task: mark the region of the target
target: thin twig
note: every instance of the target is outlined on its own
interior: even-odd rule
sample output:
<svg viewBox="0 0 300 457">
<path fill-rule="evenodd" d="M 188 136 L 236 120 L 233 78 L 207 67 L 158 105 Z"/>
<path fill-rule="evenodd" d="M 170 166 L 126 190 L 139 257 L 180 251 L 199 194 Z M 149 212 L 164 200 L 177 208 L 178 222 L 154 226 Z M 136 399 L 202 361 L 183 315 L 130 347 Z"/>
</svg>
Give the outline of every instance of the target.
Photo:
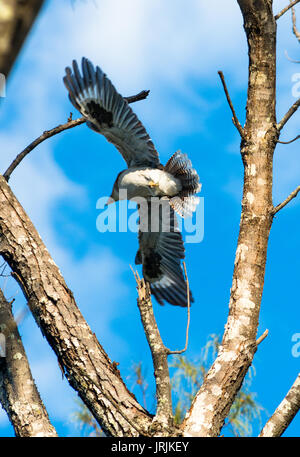
<svg viewBox="0 0 300 457">
<path fill-rule="evenodd" d="M 86 120 L 84 117 L 69 121 L 64 124 L 61 124 L 51 130 L 45 131 L 37 138 L 31 143 L 21 152 L 17 156 L 5 172 L 3 176 L 8 181 L 12 173 L 15 169 L 28 154 L 36 147 L 41 143 L 47 139 L 61 132 L 72 128 L 82 124 L 86 122 Z"/>
<path fill-rule="evenodd" d="M 82 124 L 86 122 L 86 119 L 83 117 L 73 120 L 72 119 L 72 114 L 69 118 L 65 124 L 61 124 L 51 130 L 45 131 L 37 138 L 31 143 L 21 152 L 17 156 L 5 172 L 3 176 L 8 181 L 12 173 L 15 169 L 26 156 L 36 147 L 44 141 L 49 138 L 66 130 L 73 128 Z M 129 103 L 131 103 L 146 99 L 150 91 L 148 90 L 144 90 L 139 93 L 133 96 L 125 97 L 123 98 Z"/>
<path fill-rule="evenodd" d="M 256 340 L 256 344 L 257 346 L 267 337 L 269 332 L 267 328 L 264 333 Z"/>
<path fill-rule="evenodd" d="M 187 350 L 189 337 L 190 315 L 190 297 L 189 282 L 187 273 L 186 266 L 185 262 L 183 262 L 184 269 L 187 287 L 187 311 L 188 315 L 187 319 L 186 336 L 186 340 L 185 347 L 181 350 L 176 350 L 172 351 L 168 349 L 168 355 L 181 354 L 185 352 Z"/>
<path fill-rule="evenodd" d="M 288 52 L 285 50 L 284 52 L 287 59 L 293 63 L 299 64 L 300 62 L 300 61 L 296 60 L 293 59 L 289 57 Z"/>
<path fill-rule="evenodd" d="M 273 209 L 271 213 L 273 216 L 283 208 L 293 199 L 297 196 L 300 191 L 300 186 L 298 186 L 282 203 L 273 208 Z"/>
<path fill-rule="evenodd" d="M 298 3 L 299 3 L 300 0 L 295 0 L 293 1 L 287 6 L 283 9 L 276 15 L 275 16 L 275 20 L 277 20 L 287 12 L 287 11 Z"/>
<path fill-rule="evenodd" d="M 132 103 L 143 100 L 147 98 L 150 92 L 150 90 L 144 90 L 133 96 L 124 97 L 124 98 L 128 103 Z"/>
<path fill-rule="evenodd" d="M 292 8 L 292 28 L 293 32 L 299 42 L 300 40 L 300 34 L 298 30 L 297 31 L 296 20 L 296 15 L 295 10 L 296 9 Z"/>
<path fill-rule="evenodd" d="M 219 76 L 221 80 L 223 87 L 227 100 L 228 103 L 232 112 L 233 117 L 232 120 L 234 124 L 239 132 L 242 138 L 243 138 L 244 134 L 244 131 L 237 117 L 231 100 L 226 84 L 224 76 L 222 71 L 218 71 Z"/>
<path fill-rule="evenodd" d="M 277 130 L 280 131 L 292 116 L 297 110 L 299 108 L 300 104 L 300 97 L 290 108 L 282 119 L 277 125 Z"/>
<path fill-rule="evenodd" d="M 295 141 L 300 138 L 300 135 L 298 135 L 293 139 L 291 140 L 286 142 L 282 141 L 278 141 L 280 140 L 276 141 L 281 144 L 290 144 L 294 142 Z"/>
</svg>

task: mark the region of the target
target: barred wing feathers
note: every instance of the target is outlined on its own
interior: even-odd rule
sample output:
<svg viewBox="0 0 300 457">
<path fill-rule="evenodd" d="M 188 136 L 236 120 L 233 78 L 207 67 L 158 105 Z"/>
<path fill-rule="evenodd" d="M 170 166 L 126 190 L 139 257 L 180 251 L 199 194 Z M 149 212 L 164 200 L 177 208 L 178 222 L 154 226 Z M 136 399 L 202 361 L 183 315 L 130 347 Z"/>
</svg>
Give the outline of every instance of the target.
<svg viewBox="0 0 300 457">
<path fill-rule="evenodd" d="M 67 66 L 66 70 L 66 74 L 63 79 L 66 87 L 69 93 L 69 98 L 74 107 L 80 111 L 83 116 L 87 119 L 87 125 L 94 130 L 104 135 L 108 141 L 114 144 L 121 154 L 126 162 L 128 167 L 139 166 L 143 166 L 156 167 L 160 165 L 158 154 L 146 130 L 127 102 L 117 91 L 111 82 L 99 67 L 94 68 L 93 64 L 88 59 L 82 58 L 82 75 L 81 75 L 77 62 L 73 61 L 73 70 Z"/>
<path fill-rule="evenodd" d="M 151 291 L 159 303 L 163 305 L 165 300 L 171 304 L 184 307 L 187 306 L 187 285 L 183 273 L 181 262 L 185 255 L 185 251 L 181 234 L 178 227 L 174 211 L 170 206 L 168 199 L 161 199 L 158 205 L 148 202 L 139 205 L 140 222 L 139 241 L 139 249 L 136 256 L 136 263 L 143 265 L 143 276 L 150 284 Z M 190 293 L 190 301 L 193 301 L 192 295 Z"/>
</svg>

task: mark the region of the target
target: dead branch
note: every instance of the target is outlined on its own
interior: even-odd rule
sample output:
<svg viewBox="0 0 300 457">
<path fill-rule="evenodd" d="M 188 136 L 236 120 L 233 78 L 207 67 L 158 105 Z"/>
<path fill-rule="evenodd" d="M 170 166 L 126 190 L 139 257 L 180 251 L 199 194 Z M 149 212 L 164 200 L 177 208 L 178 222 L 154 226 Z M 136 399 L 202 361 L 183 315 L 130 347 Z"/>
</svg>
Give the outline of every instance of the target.
<svg viewBox="0 0 300 457">
<path fill-rule="evenodd" d="M 16 436 L 21 437 L 55 437 L 57 434 L 49 419 L 48 414 L 39 394 L 32 376 L 28 361 L 15 320 L 12 313 L 11 304 L 5 298 L 0 288 L 0 330 L 5 339 L 5 357 L 0 357 L 0 401 L 8 416 L 14 428 Z"/>
<path fill-rule="evenodd" d="M 267 337 L 269 332 L 267 328 L 264 333 L 256 340 L 256 344 L 257 346 Z"/>
<path fill-rule="evenodd" d="M 271 212 L 272 216 L 273 216 L 288 204 L 292 199 L 296 198 L 298 194 L 300 191 L 300 186 L 298 186 L 283 202 L 275 207 Z"/>
<path fill-rule="evenodd" d="M 291 388 L 285 397 L 266 424 L 258 437 L 280 437 L 284 432 L 292 421 L 295 416 L 300 409 L 300 375 L 299 373 L 296 379 Z"/>
<path fill-rule="evenodd" d="M 275 16 L 275 20 L 277 20 L 286 13 L 289 9 L 294 7 L 297 3 L 299 3 L 300 0 L 296 0 L 292 1 L 290 0 L 290 4 L 288 5 L 284 8 L 276 15 Z"/>
<path fill-rule="evenodd" d="M 279 133 L 288 121 L 298 109 L 300 105 L 300 99 L 298 99 L 289 109 L 282 119 L 277 125 L 277 129 Z"/>
<path fill-rule="evenodd" d="M 156 414 L 153 420 L 156 425 L 159 429 L 172 430 L 173 432 L 173 419 L 170 378 L 167 358 L 168 354 L 168 350 L 165 346 L 161 338 L 154 315 L 149 284 L 145 280 L 140 278 L 137 272 L 134 273 L 137 284 L 138 298 L 137 302 L 143 326 L 151 352 L 153 363 L 155 380 L 156 382 L 156 393 L 157 407 Z"/>
<path fill-rule="evenodd" d="M 285 50 L 284 52 L 286 57 L 290 62 L 298 64 L 300 63 L 300 61 L 290 58 L 287 51 Z"/>
<path fill-rule="evenodd" d="M 227 88 L 224 76 L 222 71 L 218 71 L 223 87 L 226 97 L 228 103 L 232 113 L 233 117 L 232 119 L 233 123 L 239 132 L 241 137 L 243 138 L 243 133 L 244 135 L 243 129 L 237 117 Z"/>
<path fill-rule="evenodd" d="M 300 135 L 297 135 L 295 138 L 289 141 L 278 141 L 280 140 L 276 141 L 281 144 L 287 144 L 285 145 L 293 143 L 295 141 L 300 138 Z"/>
<path fill-rule="evenodd" d="M 300 40 L 300 34 L 298 30 L 297 31 L 296 20 L 296 15 L 295 10 L 292 6 L 292 28 L 293 32 L 299 42 Z"/>
<path fill-rule="evenodd" d="M 44 141 L 66 130 L 73 128 L 82 124 L 86 122 L 86 118 L 82 117 L 72 121 L 72 112 L 67 122 L 56 127 L 50 130 L 46 131 L 31 143 L 21 152 L 17 156 L 8 168 L 3 175 L 7 182 L 15 169 L 28 154 L 36 147 Z M 124 97 L 128 103 L 133 103 L 145 99 L 148 95 L 150 91 L 144 90 L 134 96 Z"/>
</svg>

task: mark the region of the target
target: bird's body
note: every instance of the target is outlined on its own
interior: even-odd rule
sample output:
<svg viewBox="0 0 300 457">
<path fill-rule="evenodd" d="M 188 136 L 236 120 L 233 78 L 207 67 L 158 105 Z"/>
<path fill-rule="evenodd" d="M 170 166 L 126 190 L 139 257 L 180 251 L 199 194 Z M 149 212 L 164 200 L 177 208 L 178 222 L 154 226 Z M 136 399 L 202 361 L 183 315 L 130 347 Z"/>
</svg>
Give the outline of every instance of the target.
<svg viewBox="0 0 300 457">
<path fill-rule="evenodd" d="M 181 234 L 176 220 L 175 211 L 183 217 L 189 215 L 195 210 L 198 200 L 194 195 L 201 189 L 198 175 L 187 156 L 179 151 L 175 152 L 164 166 L 160 163 L 158 153 L 146 130 L 127 102 L 117 91 L 111 82 L 99 67 L 94 68 L 89 60 L 82 58 L 82 74 L 81 75 L 77 62 L 73 60 L 73 70 L 67 66 L 64 82 L 69 93 L 70 101 L 84 116 L 89 127 L 102 135 L 117 148 L 127 163 L 128 169 L 119 173 L 113 187 L 109 203 L 125 198 L 137 201 L 140 215 L 139 236 L 139 247 L 135 260 L 136 264 L 142 264 L 144 279 L 150 283 L 151 290 L 159 303 L 163 304 L 165 300 L 174 305 L 187 306 L 187 284 L 182 272 L 181 261 L 186 256 Z M 190 299 L 193 300 L 190 292 Z"/>
<path fill-rule="evenodd" d="M 181 191 L 182 187 L 180 180 L 169 173 L 163 170 L 155 168 L 133 167 L 132 168 L 122 171 L 117 178 L 116 187 L 121 195 L 127 195 L 127 199 L 131 200 L 137 197 L 142 197 L 146 198 L 155 197 L 161 197 L 165 196 L 172 197 L 176 196 Z M 114 198 L 113 193 L 112 196 L 115 200 L 123 198 Z M 122 190 L 126 190 L 125 193 L 120 192 Z"/>
</svg>

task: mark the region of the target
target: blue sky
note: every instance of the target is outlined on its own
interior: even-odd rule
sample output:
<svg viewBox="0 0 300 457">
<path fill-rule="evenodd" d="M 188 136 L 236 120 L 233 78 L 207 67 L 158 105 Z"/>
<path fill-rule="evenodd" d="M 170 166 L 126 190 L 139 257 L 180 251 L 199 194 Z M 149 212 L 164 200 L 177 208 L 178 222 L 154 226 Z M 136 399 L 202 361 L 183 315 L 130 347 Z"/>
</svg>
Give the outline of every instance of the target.
<svg viewBox="0 0 300 457">
<path fill-rule="evenodd" d="M 242 165 L 239 153 L 239 136 L 231 121 L 231 115 L 216 71 L 223 70 L 240 122 L 244 122 L 247 85 L 247 50 L 240 12 L 235 0 L 210 2 L 173 0 L 101 0 L 89 1 L 54 0 L 47 2 L 34 26 L 9 79 L 6 98 L 1 100 L 0 122 L 1 165 L 3 172 L 16 154 L 44 131 L 66 121 L 71 111 L 78 116 L 68 100 L 62 81 L 65 67 L 75 58 L 87 57 L 103 68 L 123 95 L 131 95 L 143 89 L 151 89 L 148 99 L 132 106 L 152 137 L 163 163 L 178 149 L 188 154 L 199 173 L 203 185 L 201 195 L 204 199 L 204 237 L 202 243 L 186 245 L 186 260 L 190 283 L 195 299 L 191 312 L 190 338 L 187 356 L 195 358 L 210 334 L 222 334 L 226 321 L 241 207 Z M 122 374 L 127 380 L 133 363 L 142 360 L 147 370 L 147 380 L 153 390 L 152 364 L 136 305 L 135 283 L 131 270 L 137 248 L 137 238 L 135 233 L 99 233 L 96 228 L 98 198 L 110 194 L 116 175 L 126 166 L 120 154 L 99 135 L 83 125 L 48 140 L 32 152 L 16 170 L 9 183 L 36 226 L 74 294 L 80 309 L 111 359 L 117 361 Z M 299 229 L 300 201 L 299 197 L 277 215 L 271 233 L 259 330 L 259 335 L 268 327 L 269 335 L 259 348 L 254 360 L 256 374 L 252 384 L 259 403 L 272 414 L 297 376 L 300 359 L 292 356 L 292 335 L 300 332 L 299 253 Z M 62 378 L 55 357 L 28 312 L 19 327 L 35 379 L 52 421 L 61 436 L 72 436 L 79 434 L 70 417 L 76 408 L 76 394 Z M 290 14 L 278 20 L 278 93 L 277 110 L 279 119 L 295 100 L 292 93 L 292 76 L 300 72 L 300 66 L 289 61 L 284 53 L 299 60 L 300 46 L 291 32 Z M 287 146 L 281 145 L 276 148 L 274 166 L 274 204 L 281 201 L 300 183 L 299 142 Z M 155 312 L 163 340 L 169 348 L 184 347 L 186 311 L 168 305 L 161 307 L 153 299 Z M 15 313 L 19 313 L 27 304 L 13 279 L 3 280 L 1 284 L 7 296 L 16 298 Z M 290 120 L 282 134 L 282 139 L 290 139 L 299 134 L 300 112 Z M 0 436 L 13 436 L 13 431 L 4 412 L 0 409 Z M 299 436 L 300 420 L 299 414 L 284 435 Z M 288 1 L 274 0 L 274 12 L 279 11 Z M 259 432 L 259 424 L 254 424 L 254 434 Z M 268 414 L 262 413 L 263 424 Z"/>
</svg>

